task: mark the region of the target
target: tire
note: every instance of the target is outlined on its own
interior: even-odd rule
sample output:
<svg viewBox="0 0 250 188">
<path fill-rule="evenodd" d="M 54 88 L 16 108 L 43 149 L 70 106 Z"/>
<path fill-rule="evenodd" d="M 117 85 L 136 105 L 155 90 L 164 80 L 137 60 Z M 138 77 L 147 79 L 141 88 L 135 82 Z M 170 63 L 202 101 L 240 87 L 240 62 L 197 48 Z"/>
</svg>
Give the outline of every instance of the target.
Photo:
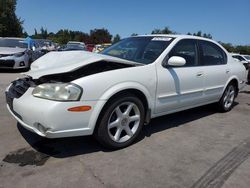
<svg viewBox="0 0 250 188">
<path fill-rule="evenodd" d="M 113 149 L 118 149 L 126 147 L 132 144 L 140 133 L 144 123 L 145 115 L 145 109 L 143 104 L 141 100 L 133 94 L 129 93 L 125 93 L 115 97 L 109 101 L 102 111 L 98 120 L 94 134 L 95 138 L 103 145 L 108 148 Z"/>
<path fill-rule="evenodd" d="M 233 107 L 234 101 L 237 95 L 237 92 L 236 87 L 233 83 L 229 83 L 229 84 L 226 88 L 219 102 L 218 103 L 219 111 L 223 112 L 227 112 L 231 110 Z"/>
</svg>

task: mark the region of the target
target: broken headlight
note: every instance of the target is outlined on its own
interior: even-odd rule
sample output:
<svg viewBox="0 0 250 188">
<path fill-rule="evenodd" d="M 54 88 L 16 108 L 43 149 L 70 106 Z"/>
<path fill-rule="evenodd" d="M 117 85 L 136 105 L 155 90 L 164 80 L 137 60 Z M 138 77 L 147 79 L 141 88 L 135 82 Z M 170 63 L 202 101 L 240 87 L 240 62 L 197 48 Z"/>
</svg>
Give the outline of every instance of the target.
<svg viewBox="0 0 250 188">
<path fill-rule="evenodd" d="M 33 96 L 46 99 L 58 101 L 76 101 L 80 99 L 82 92 L 82 90 L 80 86 L 74 84 L 64 83 L 45 83 L 47 84 L 42 84 L 37 86 L 32 92 Z"/>
</svg>

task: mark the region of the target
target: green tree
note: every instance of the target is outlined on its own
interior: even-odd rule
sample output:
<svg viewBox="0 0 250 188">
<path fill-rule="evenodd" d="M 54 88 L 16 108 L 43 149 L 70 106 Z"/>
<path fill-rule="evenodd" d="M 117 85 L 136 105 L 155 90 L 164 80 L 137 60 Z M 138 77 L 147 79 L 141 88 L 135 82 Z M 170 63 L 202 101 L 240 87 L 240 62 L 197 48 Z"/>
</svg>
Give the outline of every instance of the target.
<svg viewBox="0 0 250 188">
<path fill-rule="evenodd" d="M 64 29 L 66 30 L 60 29 L 62 30 L 59 30 L 56 34 L 57 37 L 55 38 L 57 38 L 56 41 L 57 42 L 61 44 L 66 44 L 71 38 L 70 39 L 70 34 L 69 30 Z"/>
<path fill-rule="evenodd" d="M 23 22 L 19 17 L 18 19 L 15 13 L 16 9 L 16 0 L 0 0 L 0 36 L 3 37 L 21 37 L 22 35 L 23 28 L 22 26 Z"/>
<path fill-rule="evenodd" d="M 150 33 L 153 34 L 176 34 L 176 32 L 171 30 L 169 27 L 166 27 L 162 29 L 155 29 Z"/>
<path fill-rule="evenodd" d="M 29 36 L 27 32 L 25 31 L 23 32 L 21 37 L 25 38 Z"/>
<path fill-rule="evenodd" d="M 162 31 L 159 29 L 155 29 L 150 33 L 153 34 L 162 34 Z"/>
<path fill-rule="evenodd" d="M 113 39 L 112 43 L 114 44 L 120 41 L 121 39 L 120 35 L 118 34 L 116 34 Z"/>
<path fill-rule="evenodd" d="M 136 33 L 132 33 L 131 36 L 138 36 L 138 34 Z"/>
<path fill-rule="evenodd" d="M 210 33 L 206 34 L 208 33 L 202 33 L 202 31 L 198 31 L 197 33 L 193 33 L 193 36 L 197 36 L 207 38 L 212 39 L 212 35 Z M 192 35 L 189 31 L 188 35 Z"/>
<path fill-rule="evenodd" d="M 193 34 L 194 36 L 198 36 L 201 37 L 202 36 L 202 32 L 201 31 L 197 31 L 199 32 Z"/>
<path fill-rule="evenodd" d="M 242 46 L 244 45 L 239 45 L 235 46 L 230 43 L 224 43 L 220 41 L 218 42 L 229 52 L 233 53 L 246 54 L 250 55 L 250 46 L 248 45 Z"/>
<path fill-rule="evenodd" d="M 107 43 L 111 43 L 112 36 L 107 29 L 101 28 L 103 29 L 98 29 L 90 30 L 90 39 L 92 42 L 92 43 L 96 44 Z"/>
</svg>

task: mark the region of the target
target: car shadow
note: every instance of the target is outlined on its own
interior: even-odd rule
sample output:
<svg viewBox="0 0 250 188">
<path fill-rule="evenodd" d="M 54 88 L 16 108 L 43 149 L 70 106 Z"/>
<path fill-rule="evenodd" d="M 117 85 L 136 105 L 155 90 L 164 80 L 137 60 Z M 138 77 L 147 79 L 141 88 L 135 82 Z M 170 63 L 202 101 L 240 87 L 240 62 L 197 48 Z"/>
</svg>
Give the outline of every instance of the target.
<svg viewBox="0 0 250 188">
<path fill-rule="evenodd" d="M 18 123 L 17 126 L 21 134 L 25 140 L 29 143 L 31 147 L 37 151 L 56 158 L 63 158 L 80 155 L 87 154 L 100 151 L 107 152 L 112 152 L 112 150 L 107 149 L 102 146 L 91 136 L 72 137 L 68 138 L 63 138 L 49 139 L 41 137 L 25 129 Z M 168 115 L 153 119 L 148 125 L 144 126 L 142 132 L 136 141 L 136 143 L 142 141 L 145 137 L 149 137 L 153 134 L 158 132 L 177 127 L 185 126 L 185 124 L 202 118 L 213 114 L 218 113 L 216 110 L 214 105 L 208 105 L 206 106 L 200 107 L 180 112 Z M 235 101 L 234 106 L 239 105 Z"/>
<path fill-rule="evenodd" d="M 242 91 L 239 93 L 250 94 L 250 91 L 244 91 L 246 90 Z"/>
</svg>

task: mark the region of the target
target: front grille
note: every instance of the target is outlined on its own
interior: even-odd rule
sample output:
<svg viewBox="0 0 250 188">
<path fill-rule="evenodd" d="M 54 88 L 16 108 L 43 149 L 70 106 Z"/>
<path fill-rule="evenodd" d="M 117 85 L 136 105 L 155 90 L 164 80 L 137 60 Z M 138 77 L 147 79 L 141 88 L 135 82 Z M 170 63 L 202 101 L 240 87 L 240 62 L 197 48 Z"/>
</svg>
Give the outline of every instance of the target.
<svg viewBox="0 0 250 188">
<path fill-rule="evenodd" d="M 15 61 L 13 60 L 0 60 L 0 68 L 10 68 L 14 67 Z"/>
<path fill-rule="evenodd" d="M 12 82 L 12 84 L 9 89 L 8 93 L 14 98 L 20 98 L 28 89 L 30 87 L 33 85 L 34 85 L 34 83 L 30 77 L 24 77 L 26 78 L 19 79 Z"/>
<path fill-rule="evenodd" d="M 6 97 L 6 101 L 9 106 L 9 107 L 14 114 L 21 119 L 23 118 L 17 113 L 13 110 L 13 102 L 14 98 L 19 98 L 27 91 L 29 87 L 34 86 L 35 84 L 30 77 L 26 77 L 26 78 L 19 79 L 12 82 L 11 86 L 9 87 L 8 91 L 5 92 Z"/>
</svg>

